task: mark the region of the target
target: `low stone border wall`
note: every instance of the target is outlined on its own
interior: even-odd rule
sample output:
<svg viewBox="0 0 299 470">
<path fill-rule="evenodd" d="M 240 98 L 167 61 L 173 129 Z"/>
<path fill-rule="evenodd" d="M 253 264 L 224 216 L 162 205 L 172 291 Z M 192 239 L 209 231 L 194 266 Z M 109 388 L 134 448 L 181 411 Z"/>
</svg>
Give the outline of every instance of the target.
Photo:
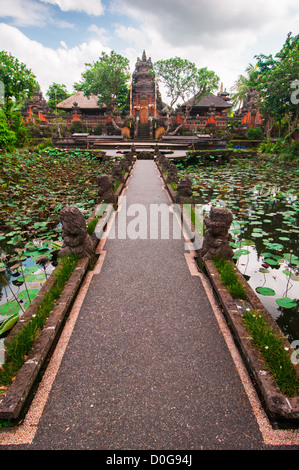
<svg viewBox="0 0 299 470">
<path fill-rule="evenodd" d="M 58 302 L 49 316 L 39 336 L 35 342 L 25 362 L 0 403 L 0 419 L 14 420 L 18 418 L 28 397 L 33 385 L 42 366 L 61 327 L 63 321 L 75 297 L 87 271 L 89 266 L 89 259 L 85 258 L 78 261 L 78 264 L 67 283 Z M 50 288 L 52 281 L 50 276 L 48 285 L 44 292 Z M 42 294 L 38 302 L 40 303 L 42 299 Z M 28 316 L 32 311 L 28 312 Z"/>
<path fill-rule="evenodd" d="M 206 260 L 204 263 L 208 276 L 215 290 L 238 344 L 259 388 L 259 390 L 264 400 L 268 413 L 272 419 L 279 421 L 299 421 L 299 397 L 289 398 L 283 394 L 272 377 L 261 354 L 253 344 L 249 333 L 242 319 L 242 308 L 246 308 L 246 301 L 243 307 L 244 301 L 235 301 L 226 289 L 223 284 L 219 273 L 212 261 Z M 242 275 L 236 266 L 234 265 L 235 272 L 246 291 L 249 307 L 260 311 L 267 323 L 276 333 L 290 350 L 292 349 L 289 343 L 276 323 Z M 299 365 L 296 366 L 298 377 L 299 375 Z"/>
<path fill-rule="evenodd" d="M 56 338 L 61 330 L 62 325 L 78 292 L 80 287 L 89 268 L 90 262 L 88 258 L 83 258 L 78 261 L 77 265 L 66 284 L 58 301 L 49 316 L 41 332 L 35 342 L 26 360 L 19 371 L 16 377 L 5 394 L 0 395 L 0 419 L 5 420 L 16 420 L 18 419 L 29 396 L 30 392 Z M 35 298 L 26 310 L 19 321 L 11 331 L 6 339 L 14 337 L 26 323 L 28 323 L 36 312 L 44 296 L 54 284 L 55 280 L 53 272 L 44 284 Z M 114 209 L 112 205 L 108 205 L 105 212 L 99 221 L 92 238 L 94 253 Z M 115 194 L 118 197 L 123 190 L 134 166 L 134 162 L 129 170 L 124 177 L 124 182 L 119 185 Z M 87 222 L 91 220 L 95 217 L 98 205 L 92 212 Z"/>
</svg>

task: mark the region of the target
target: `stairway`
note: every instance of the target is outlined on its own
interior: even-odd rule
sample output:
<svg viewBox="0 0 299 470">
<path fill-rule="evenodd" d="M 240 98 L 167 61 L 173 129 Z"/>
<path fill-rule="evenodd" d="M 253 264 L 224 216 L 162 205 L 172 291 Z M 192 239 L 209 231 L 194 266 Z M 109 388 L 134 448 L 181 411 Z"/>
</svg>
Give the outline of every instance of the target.
<svg viewBox="0 0 299 470">
<path fill-rule="evenodd" d="M 139 123 L 138 128 L 138 134 L 137 136 L 138 140 L 145 141 L 150 140 L 149 124 L 147 123 Z"/>
</svg>

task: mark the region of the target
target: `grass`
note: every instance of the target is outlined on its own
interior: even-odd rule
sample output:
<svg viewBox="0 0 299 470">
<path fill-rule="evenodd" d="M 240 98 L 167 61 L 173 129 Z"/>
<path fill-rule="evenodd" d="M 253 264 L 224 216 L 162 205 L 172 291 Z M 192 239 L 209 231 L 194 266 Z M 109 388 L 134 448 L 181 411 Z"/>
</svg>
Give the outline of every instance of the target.
<svg viewBox="0 0 299 470">
<path fill-rule="evenodd" d="M 5 391 L 5 387 L 9 387 L 12 381 L 22 366 L 41 330 L 55 305 L 55 301 L 59 298 L 65 285 L 77 264 L 78 258 L 74 254 L 61 259 L 53 274 L 55 278 L 55 283 L 45 295 L 35 315 L 20 331 L 6 346 L 6 358 L 0 369 L 0 393 Z"/>
<path fill-rule="evenodd" d="M 90 236 L 91 235 L 94 233 L 95 229 L 100 217 L 96 217 L 92 219 L 88 222 L 87 227 L 87 232 Z"/>
<path fill-rule="evenodd" d="M 295 368 L 290 359 L 290 353 L 285 346 L 283 342 L 266 322 L 262 315 L 253 309 L 245 313 L 243 320 L 251 335 L 254 343 L 261 353 L 270 371 L 282 392 L 291 397 L 299 395 L 299 383 Z"/>
<path fill-rule="evenodd" d="M 197 215 L 191 203 L 183 203 L 183 207 L 186 212 L 190 218 L 193 225 L 198 233 L 202 236 L 204 236 L 205 232 L 205 226 L 202 219 Z"/>
<path fill-rule="evenodd" d="M 121 183 L 119 182 L 121 181 L 115 181 L 114 186 L 114 192 L 116 192 Z"/>
<path fill-rule="evenodd" d="M 237 275 L 235 272 L 233 264 L 227 260 L 223 258 L 219 257 L 215 257 L 213 262 L 219 273 L 222 281 L 228 291 L 234 299 L 239 299 L 246 300 L 247 296 L 244 288 L 238 279 Z"/>
</svg>

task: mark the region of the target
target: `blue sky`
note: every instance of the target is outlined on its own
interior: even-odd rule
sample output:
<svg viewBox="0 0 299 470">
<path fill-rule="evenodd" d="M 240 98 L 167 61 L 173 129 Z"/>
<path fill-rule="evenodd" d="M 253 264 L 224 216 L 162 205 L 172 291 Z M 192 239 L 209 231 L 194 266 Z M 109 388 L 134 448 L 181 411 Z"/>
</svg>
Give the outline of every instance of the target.
<svg viewBox="0 0 299 470">
<path fill-rule="evenodd" d="M 290 30 L 294 35 L 299 34 L 299 5 L 297 0 L 253 0 L 246 2 L 239 0 L 193 0 L 188 3 L 184 0 L 90 0 L 86 2 L 79 0 L 0 0 L 0 49 L 11 53 L 30 68 L 36 76 L 44 95 L 51 82 L 64 83 L 70 92 L 74 83 L 80 80 L 86 62 L 93 62 L 100 56 L 102 51 L 109 53 L 112 49 L 128 58 L 133 72 L 137 57 L 142 55 L 143 48 L 153 61 L 179 56 L 195 62 L 198 67 L 206 66 L 217 73 L 224 87 L 229 91 L 240 74 L 244 73 L 248 63 L 254 63 L 254 54 L 274 54 L 280 50 Z"/>
</svg>

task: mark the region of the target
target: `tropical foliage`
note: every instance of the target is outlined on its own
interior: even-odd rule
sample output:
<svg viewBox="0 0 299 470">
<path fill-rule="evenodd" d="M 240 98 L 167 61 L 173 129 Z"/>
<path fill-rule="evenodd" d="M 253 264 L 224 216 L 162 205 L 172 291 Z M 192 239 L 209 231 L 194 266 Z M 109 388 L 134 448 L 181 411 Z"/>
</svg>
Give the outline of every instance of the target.
<svg viewBox="0 0 299 470">
<path fill-rule="evenodd" d="M 16 101 L 22 101 L 32 94 L 33 90 L 38 86 L 35 75 L 27 68 L 25 64 L 20 61 L 9 53 L 2 51 L 0 53 L 0 80 L 4 83 L 5 99 L 6 105 L 12 98 Z"/>
<path fill-rule="evenodd" d="M 84 91 L 86 96 L 93 94 L 97 96 L 99 104 L 104 103 L 111 110 L 113 118 L 113 124 L 116 128 L 117 126 L 114 118 L 123 111 L 129 90 L 128 83 L 130 77 L 129 68 L 129 63 L 128 59 L 123 57 L 112 50 L 110 55 L 103 52 L 97 62 L 85 64 L 87 68 L 85 72 L 82 73 L 82 80 L 79 82 L 74 84 L 74 88 L 79 91 L 79 90 Z"/>
<path fill-rule="evenodd" d="M 21 111 L 25 100 L 29 97 L 38 86 L 35 75 L 24 64 L 7 52 L 1 50 L 0 55 L 0 80 L 4 85 L 4 105 L 0 112 L 0 146 L 1 150 L 11 151 L 16 146 L 22 146 L 27 138 L 27 131 L 22 121 Z"/>
<path fill-rule="evenodd" d="M 49 87 L 46 93 L 48 99 L 47 103 L 50 109 L 55 110 L 58 103 L 64 100 L 70 96 L 71 96 L 68 92 L 66 88 L 66 85 L 62 84 L 58 84 L 54 82 L 49 86 Z"/>
<path fill-rule="evenodd" d="M 282 125 L 286 124 L 286 132 L 290 132 L 298 125 L 299 113 L 299 108 L 298 104 L 292 102 L 291 95 L 293 91 L 291 87 L 293 82 L 299 78 L 298 74 L 299 52 L 299 35 L 293 37 L 290 32 L 281 50 L 274 56 L 261 54 L 256 56 L 258 72 L 256 79 L 256 89 L 258 90 L 260 98 L 260 108 L 263 114 L 272 125 L 277 123 L 280 137 Z"/>
<path fill-rule="evenodd" d="M 175 105 L 181 104 L 186 104 L 184 115 L 184 122 L 177 126 L 175 132 L 184 125 L 194 104 L 204 96 L 212 92 L 218 86 L 219 78 L 214 72 L 204 68 L 197 68 L 195 64 L 185 59 L 177 57 L 158 61 L 154 65 L 158 80 L 165 86 L 167 95 L 170 100 L 169 106 L 167 107 L 168 119 L 168 123 L 166 133 L 169 133 L 171 122 L 170 118 L 174 111 Z"/>
</svg>

